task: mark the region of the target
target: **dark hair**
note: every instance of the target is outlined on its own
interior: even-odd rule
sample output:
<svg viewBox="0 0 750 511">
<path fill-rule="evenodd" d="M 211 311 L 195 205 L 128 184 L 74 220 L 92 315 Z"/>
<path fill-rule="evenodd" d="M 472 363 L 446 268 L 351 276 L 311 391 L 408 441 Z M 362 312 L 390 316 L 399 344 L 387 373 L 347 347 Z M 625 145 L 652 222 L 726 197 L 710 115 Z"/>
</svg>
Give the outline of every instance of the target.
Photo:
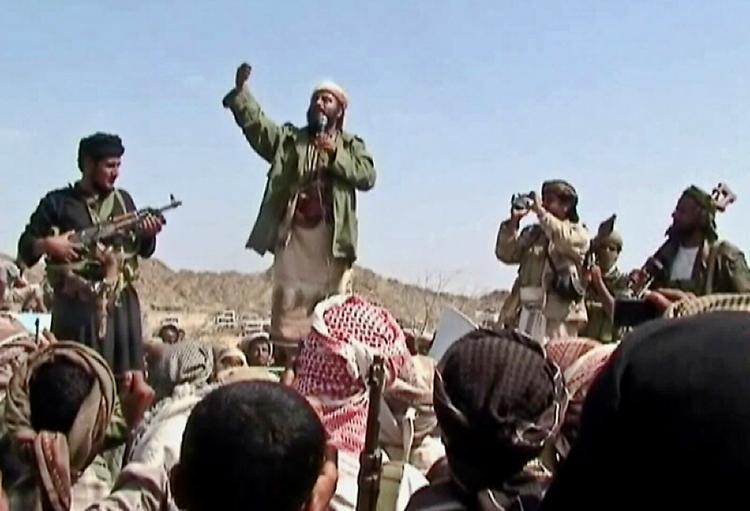
<svg viewBox="0 0 750 511">
<path fill-rule="evenodd" d="M 157 335 L 161 338 L 168 332 L 173 332 L 176 337 L 175 342 L 179 342 L 180 340 L 181 332 L 179 328 L 175 325 L 170 323 L 162 326 L 160 328 Z"/>
<path fill-rule="evenodd" d="M 90 157 L 95 163 L 103 159 L 113 157 L 121 157 L 124 153 L 124 147 L 120 137 L 116 135 L 98 132 L 80 140 L 79 144 L 77 161 L 79 169 L 83 172 L 83 164 L 86 157 Z"/>
<path fill-rule="evenodd" d="M 578 194 L 574 187 L 567 181 L 560 179 L 552 179 L 554 180 L 545 181 L 542 186 L 542 193 L 543 195 L 547 193 L 554 195 L 564 204 L 568 207 L 567 219 L 573 222 L 579 222 L 580 219 L 577 211 L 578 201 Z"/>
<path fill-rule="evenodd" d="M 31 421 L 32 427 L 38 431 L 44 430 L 60 432 L 67 434 L 71 429 L 80 408 L 91 389 L 94 381 L 93 376 L 89 374 L 80 366 L 63 358 L 44 363 L 35 370 L 29 382 L 29 394 Z"/>
<path fill-rule="evenodd" d="M 196 406 L 189 417 L 183 437 L 180 461 L 180 482 L 185 500 L 191 511 L 220 509 L 224 511 L 244 510 L 249 506 L 257 510 L 280 511 L 297 511 L 309 497 L 323 464 L 326 438 L 325 431 L 316 413 L 303 397 L 292 389 L 278 384 L 266 382 L 240 382 L 214 390 Z"/>
</svg>

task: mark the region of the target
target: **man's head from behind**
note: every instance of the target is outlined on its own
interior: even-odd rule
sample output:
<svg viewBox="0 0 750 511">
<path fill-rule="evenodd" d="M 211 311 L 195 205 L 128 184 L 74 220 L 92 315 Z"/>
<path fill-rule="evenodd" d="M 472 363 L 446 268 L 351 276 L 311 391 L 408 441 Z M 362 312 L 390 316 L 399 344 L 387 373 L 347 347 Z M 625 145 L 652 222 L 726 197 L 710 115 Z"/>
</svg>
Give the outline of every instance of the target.
<svg viewBox="0 0 750 511">
<path fill-rule="evenodd" d="M 175 344 L 181 340 L 184 336 L 184 331 L 180 329 L 174 324 L 170 323 L 164 325 L 159 329 L 158 336 L 164 344 Z"/>
<path fill-rule="evenodd" d="M 70 431 L 83 402 L 90 392 L 94 379 L 83 367 L 65 359 L 46 362 L 34 372 L 29 384 L 29 398 L 31 414 L 30 418 L 32 427 L 37 431 L 54 431 L 66 434 Z"/>
<path fill-rule="evenodd" d="M 117 398 L 115 379 L 106 360 L 93 350 L 77 342 L 55 341 L 38 348 L 16 369 L 8 385 L 5 407 L 6 426 L 9 435 L 29 455 L 28 467 L 33 475 L 42 483 L 49 474 L 53 474 L 54 484 L 37 484 L 41 500 L 59 503 L 59 508 L 70 509 L 72 497 L 71 487 L 99 453 L 104 444 L 105 437 L 113 415 Z"/>
<path fill-rule="evenodd" d="M 324 429 L 315 412 L 303 397 L 290 388 L 267 382 L 240 382 L 217 389 L 200 402 L 191 413 L 183 437 L 180 461 L 172 473 L 171 483 L 176 502 L 180 508 L 192 511 L 204 511 L 218 509 L 228 511 L 249 509 L 276 511 L 299 511 L 310 496 L 324 462 L 326 438 Z"/>
<path fill-rule="evenodd" d="M 547 360 L 542 348 L 531 339 L 516 331 L 504 330 L 496 333 L 486 330 L 478 330 L 467 335 L 452 345 L 440 361 L 436 373 L 434 387 L 434 407 L 443 435 L 448 459 L 454 479 L 462 488 L 471 491 L 500 487 L 529 461 L 539 454 L 544 444 L 554 432 L 559 421 L 565 392 L 562 377 L 557 366 Z"/>
</svg>

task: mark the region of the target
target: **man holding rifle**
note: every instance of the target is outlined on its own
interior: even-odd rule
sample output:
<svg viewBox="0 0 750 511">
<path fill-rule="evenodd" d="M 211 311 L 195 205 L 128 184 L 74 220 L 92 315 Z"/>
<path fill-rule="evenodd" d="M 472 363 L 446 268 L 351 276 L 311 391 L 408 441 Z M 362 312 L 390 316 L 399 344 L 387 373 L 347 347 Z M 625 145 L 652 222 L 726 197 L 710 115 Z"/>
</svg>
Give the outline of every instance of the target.
<svg viewBox="0 0 750 511">
<path fill-rule="evenodd" d="M 596 236 L 592 239 L 590 252 L 593 257 L 592 265 L 586 268 L 584 275 L 584 280 L 587 286 L 585 302 L 589 321 L 579 335 L 606 343 L 619 341 L 621 331 L 613 325 L 612 319 L 616 298 L 626 294 L 628 276 L 620 271 L 617 263 L 623 248 L 623 239 L 620 233 L 614 229 L 615 216 L 614 215 L 600 225 Z"/>
<path fill-rule="evenodd" d="M 138 257 L 149 257 L 155 251 L 155 237 L 162 229 L 163 219 L 154 215 L 147 215 L 133 228 L 86 247 L 76 240 L 76 232 L 97 225 L 101 225 L 119 216 L 136 210 L 133 200 L 126 191 L 115 187 L 124 150 L 120 137 L 102 132 L 81 139 L 78 152 L 78 165 L 83 177 L 73 185 L 49 192 L 39 203 L 18 242 L 18 256 L 28 267 L 36 264 L 42 256 L 46 257 L 48 279 L 53 288 L 52 333 L 59 339 L 77 341 L 95 349 L 108 361 L 120 384 L 129 387 L 131 391 L 147 400 L 154 394 L 145 381 L 143 372 L 142 323 L 138 296 L 132 284 L 137 277 Z"/>
<path fill-rule="evenodd" d="M 271 337 L 283 362 L 295 353 L 299 342 L 310 330 L 310 318 L 316 303 L 335 294 L 350 292 L 350 270 L 356 258 L 357 239 L 356 192 L 370 190 L 376 181 L 373 163 L 362 139 L 343 130 L 345 112 L 348 106 L 348 96 L 341 87 L 331 82 L 322 83 L 313 90 L 307 114 L 307 126 L 296 127 L 288 123 L 280 125 L 268 118 L 246 86 L 251 70 L 249 64 L 242 64 L 236 72 L 234 88 L 223 99 L 224 107 L 230 109 L 237 124 L 256 153 L 271 164 L 259 213 L 246 246 L 262 255 L 268 252 L 274 253 Z"/>
<path fill-rule="evenodd" d="M 720 183 L 711 195 L 696 186 L 691 186 L 683 192 L 672 214 L 672 224 L 667 232 L 667 240 L 641 270 L 636 271 L 631 277 L 631 283 L 635 288 L 640 282 L 651 280 L 649 287 L 654 290 L 645 293 L 649 300 L 658 304 L 659 308 L 664 309 L 674 302 L 692 296 L 701 296 L 716 293 L 750 293 L 750 274 L 744 254 L 739 248 L 729 242 L 719 240 L 716 224 L 716 214 L 725 210 L 735 199 L 734 194 Z"/>
</svg>

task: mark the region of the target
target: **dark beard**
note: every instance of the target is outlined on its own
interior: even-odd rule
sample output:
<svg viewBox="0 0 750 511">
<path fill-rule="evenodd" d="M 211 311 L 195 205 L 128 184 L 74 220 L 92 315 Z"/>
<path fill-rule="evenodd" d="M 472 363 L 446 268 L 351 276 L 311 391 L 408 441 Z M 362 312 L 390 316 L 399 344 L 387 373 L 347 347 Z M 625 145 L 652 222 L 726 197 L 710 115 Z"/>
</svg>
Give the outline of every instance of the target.
<svg viewBox="0 0 750 511">
<path fill-rule="evenodd" d="M 114 182 L 111 186 L 108 184 L 101 184 L 96 181 L 92 181 L 92 187 L 97 194 L 102 196 L 107 195 L 114 190 L 115 187 Z"/>
<path fill-rule="evenodd" d="M 115 186 L 109 187 L 106 185 L 100 185 L 96 180 L 83 178 L 79 181 L 77 185 L 85 194 L 89 195 L 91 194 L 99 196 L 105 196 L 114 190 Z"/>
<path fill-rule="evenodd" d="M 308 110 L 306 115 L 307 119 L 307 128 L 310 133 L 314 135 L 332 129 L 338 122 L 340 114 L 339 112 L 330 114 L 324 111 L 319 112 L 319 111 L 311 106 Z M 326 124 L 321 130 L 320 121 L 320 116 L 325 116 L 327 120 Z"/>
<path fill-rule="evenodd" d="M 698 227 L 686 228 L 680 228 L 672 224 L 667 232 L 668 238 L 672 239 L 678 242 L 681 242 L 690 238 L 697 233 L 704 234 L 704 229 Z"/>
<path fill-rule="evenodd" d="M 316 134 L 324 132 L 328 128 L 328 124 L 331 124 L 328 118 L 324 112 L 315 111 L 311 109 L 312 110 L 308 110 L 307 117 L 307 121 L 308 129 L 311 134 Z M 321 125 L 321 117 L 326 119 L 325 125 Z"/>
</svg>

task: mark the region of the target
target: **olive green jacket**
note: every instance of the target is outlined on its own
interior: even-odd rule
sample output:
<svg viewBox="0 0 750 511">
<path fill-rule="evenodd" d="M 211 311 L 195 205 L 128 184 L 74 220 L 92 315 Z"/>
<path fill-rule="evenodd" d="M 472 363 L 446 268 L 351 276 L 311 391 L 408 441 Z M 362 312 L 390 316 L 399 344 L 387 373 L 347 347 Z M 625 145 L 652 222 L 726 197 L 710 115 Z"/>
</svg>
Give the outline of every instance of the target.
<svg viewBox="0 0 750 511">
<path fill-rule="evenodd" d="M 256 100 L 247 90 L 232 90 L 224 98 L 223 105 L 231 110 L 238 125 L 251 146 L 260 156 L 271 164 L 260 210 L 246 246 L 262 255 L 268 252 L 274 252 L 279 241 L 279 228 L 287 212 L 288 205 L 298 192 L 304 169 L 306 149 L 312 138 L 307 128 L 299 128 L 287 123 L 279 126 L 266 116 Z M 327 175 L 331 178 L 334 225 L 332 252 L 333 257 L 348 260 L 351 264 L 356 258 L 358 227 L 356 212 L 356 190 L 366 191 L 374 187 L 376 176 L 372 159 L 366 149 L 363 139 L 343 131 L 337 140 L 336 152 L 327 168 Z"/>
<path fill-rule="evenodd" d="M 663 263 L 664 269 L 657 275 L 651 287 L 655 289 L 664 288 L 672 288 L 691 292 L 699 296 L 716 293 L 745 293 L 750 292 L 750 272 L 743 252 L 737 247 L 727 241 L 704 242 L 696 257 L 691 280 L 685 281 L 671 281 L 669 277 L 672 265 L 680 245 L 676 242 L 667 241 L 660 249 L 655 257 Z"/>
</svg>

